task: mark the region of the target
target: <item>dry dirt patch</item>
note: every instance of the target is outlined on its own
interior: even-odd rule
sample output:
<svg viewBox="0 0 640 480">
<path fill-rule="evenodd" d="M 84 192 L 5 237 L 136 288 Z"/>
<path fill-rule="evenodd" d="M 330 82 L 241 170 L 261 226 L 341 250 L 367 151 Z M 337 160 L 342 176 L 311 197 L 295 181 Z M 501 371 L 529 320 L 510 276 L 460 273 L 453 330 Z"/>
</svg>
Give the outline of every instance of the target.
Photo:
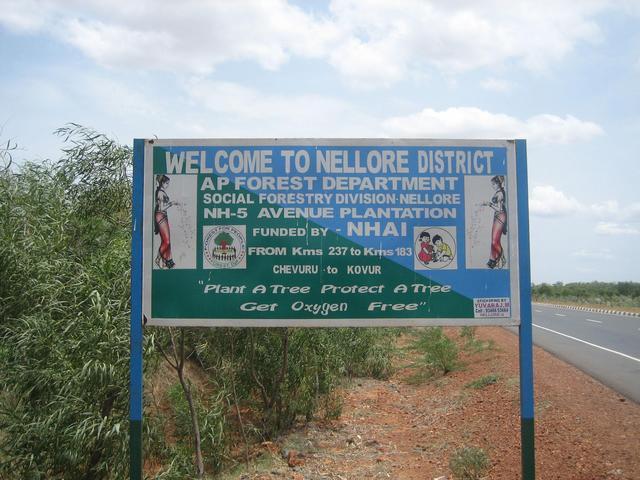
<svg viewBox="0 0 640 480">
<path fill-rule="evenodd" d="M 520 478 L 518 354 L 517 337 L 502 328 L 478 328 L 478 337 L 483 340 L 494 340 L 495 348 L 476 353 L 463 353 L 462 360 L 467 366 L 435 381 L 414 384 L 415 369 L 408 366 L 415 357 L 415 353 L 400 359 L 398 371 L 387 381 L 357 379 L 347 388 L 342 417 L 331 424 L 311 423 L 278 441 L 278 448 L 295 452 L 297 460 L 291 468 L 284 459 L 277 459 L 265 470 L 243 475 L 243 478 L 352 479 L 417 479 L 451 478 L 448 466 L 450 454 L 464 445 L 484 448 L 492 461 L 487 478 L 511 480 Z M 537 479 L 589 480 L 602 479 L 640 479 L 640 407 L 541 349 L 534 348 Z M 468 384 L 489 375 L 495 375 L 483 388 L 471 388 Z M 447 329 L 449 336 L 458 338 L 458 329 Z"/>
</svg>

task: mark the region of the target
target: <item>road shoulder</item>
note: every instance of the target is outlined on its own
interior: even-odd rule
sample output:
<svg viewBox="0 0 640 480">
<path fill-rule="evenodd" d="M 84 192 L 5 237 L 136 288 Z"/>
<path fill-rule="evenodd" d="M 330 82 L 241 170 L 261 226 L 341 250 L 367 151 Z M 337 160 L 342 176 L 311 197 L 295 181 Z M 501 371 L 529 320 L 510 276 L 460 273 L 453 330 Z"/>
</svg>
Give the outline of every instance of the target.
<svg viewBox="0 0 640 480">
<path fill-rule="evenodd" d="M 477 353 L 465 352 L 462 356 L 465 367 L 435 381 L 415 384 L 416 368 L 410 365 L 417 358 L 408 353 L 398 360 L 398 371 L 388 380 L 358 379 L 345 389 L 345 398 L 341 418 L 332 422 L 313 422 L 278 440 L 278 452 L 296 452 L 296 460 L 290 467 L 282 458 L 267 471 L 255 472 L 242 478 L 350 479 L 387 478 L 416 480 L 450 477 L 448 462 L 452 452 L 463 446 L 476 446 L 485 450 L 492 462 L 488 478 L 510 480 L 520 477 L 518 354 L 517 337 L 502 328 L 488 327 L 477 329 L 479 340 L 493 342 L 494 347 Z M 537 479 L 640 479 L 640 406 L 622 397 L 590 377 L 538 347 L 534 347 L 537 468 Z M 496 374 L 498 380 L 481 388 L 469 387 L 471 382 Z M 447 329 L 447 334 L 461 342 L 458 329 Z"/>
</svg>

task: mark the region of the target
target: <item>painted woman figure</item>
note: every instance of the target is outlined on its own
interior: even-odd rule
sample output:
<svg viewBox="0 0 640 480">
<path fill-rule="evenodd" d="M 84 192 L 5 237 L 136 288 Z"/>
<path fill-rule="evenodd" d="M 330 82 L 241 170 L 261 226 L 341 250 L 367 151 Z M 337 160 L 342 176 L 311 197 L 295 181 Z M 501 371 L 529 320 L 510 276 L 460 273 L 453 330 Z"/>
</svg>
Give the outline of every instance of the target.
<svg viewBox="0 0 640 480">
<path fill-rule="evenodd" d="M 156 180 L 157 186 L 155 192 L 155 216 L 154 233 L 160 235 L 161 241 L 155 261 L 156 265 L 161 268 L 166 268 L 170 269 L 174 267 L 175 263 L 172 258 L 169 221 L 167 212 L 168 208 L 178 203 L 171 202 L 166 190 L 170 182 L 168 175 L 157 175 Z"/>
<path fill-rule="evenodd" d="M 484 202 L 482 205 L 491 207 L 494 211 L 493 222 L 491 233 L 491 247 L 490 258 L 486 265 L 491 269 L 500 268 L 505 265 L 504 251 L 501 242 L 501 237 L 507 233 L 507 221 L 506 196 L 504 187 L 505 177 L 501 175 L 496 175 L 491 180 L 491 184 L 495 192 L 490 202 Z"/>
</svg>

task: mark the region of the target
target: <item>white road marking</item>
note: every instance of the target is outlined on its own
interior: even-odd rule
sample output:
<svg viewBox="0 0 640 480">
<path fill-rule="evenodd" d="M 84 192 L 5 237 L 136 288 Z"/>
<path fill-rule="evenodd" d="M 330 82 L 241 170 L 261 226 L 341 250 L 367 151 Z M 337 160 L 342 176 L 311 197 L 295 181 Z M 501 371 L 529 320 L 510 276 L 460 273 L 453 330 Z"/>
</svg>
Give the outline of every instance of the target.
<svg viewBox="0 0 640 480">
<path fill-rule="evenodd" d="M 543 313 L 541 312 L 543 311 L 535 309 L 535 312 L 539 313 Z"/>
<path fill-rule="evenodd" d="M 631 356 L 608 348 L 597 345 L 575 337 L 544 327 L 532 323 L 533 326 L 565 337 L 585 344 L 594 347 L 623 357 L 640 363 L 640 359 Z"/>
<path fill-rule="evenodd" d="M 604 322 L 596 320 L 595 320 L 587 318 L 586 321 L 587 321 L 600 324 Z"/>
<path fill-rule="evenodd" d="M 556 316 L 565 317 L 567 316 L 565 314 L 555 313 L 554 315 Z"/>
</svg>

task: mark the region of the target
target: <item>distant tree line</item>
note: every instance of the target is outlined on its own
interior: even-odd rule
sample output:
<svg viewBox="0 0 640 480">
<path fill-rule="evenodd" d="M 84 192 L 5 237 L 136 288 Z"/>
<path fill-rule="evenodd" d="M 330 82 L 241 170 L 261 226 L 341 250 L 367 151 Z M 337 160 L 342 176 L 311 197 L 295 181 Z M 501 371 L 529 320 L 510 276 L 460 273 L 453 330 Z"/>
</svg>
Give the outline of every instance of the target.
<svg viewBox="0 0 640 480">
<path fill-rule="evenodd" d="M 557 282 L 553 284 L 544 283 L 532 285 L 532 293 L 534 300 L 542 301 L 555 300 L 568 301 L 582 303 L 600 304 L 614 306 L 640 306 L 640 283 L 628 281 L 622 282 L 579 282 L 567 283 Z"/>
</svg>

